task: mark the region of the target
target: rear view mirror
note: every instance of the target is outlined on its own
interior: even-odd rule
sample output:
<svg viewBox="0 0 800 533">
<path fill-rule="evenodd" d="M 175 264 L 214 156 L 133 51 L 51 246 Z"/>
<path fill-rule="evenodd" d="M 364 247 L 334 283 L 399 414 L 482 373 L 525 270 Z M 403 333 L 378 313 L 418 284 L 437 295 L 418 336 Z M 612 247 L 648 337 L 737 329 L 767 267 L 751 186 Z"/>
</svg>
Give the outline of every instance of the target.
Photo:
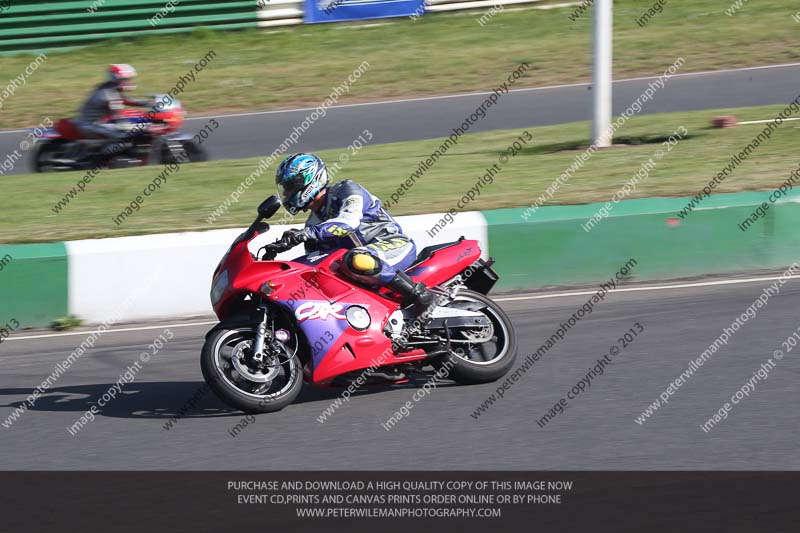
<svg viewBox="0 0 800 533">
<path fill-rule="evenodd" d="M 261 218 L 267 219 L 273 216 L 281 206 L 281 201 L 276 195 L 272 195 L 262 202 L 258 207 L 258 213 Z"/>
</svg>

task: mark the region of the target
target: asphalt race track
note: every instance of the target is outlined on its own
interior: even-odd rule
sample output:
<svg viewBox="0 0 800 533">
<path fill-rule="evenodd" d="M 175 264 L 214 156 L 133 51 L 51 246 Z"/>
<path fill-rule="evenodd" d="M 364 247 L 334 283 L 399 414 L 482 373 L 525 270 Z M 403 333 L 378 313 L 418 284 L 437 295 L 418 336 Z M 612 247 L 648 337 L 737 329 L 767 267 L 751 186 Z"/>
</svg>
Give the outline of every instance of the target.
<svg viewBox="0 0 800 533">
<path fill-rule="evenodd" d="M 371 145 L 447 136 L 486 99 L 485 94 L 469 94 L 407 100 L 345 105 L 332 108 L 300 137 L 296 151 L 308 151 L 346 147 L 366 129 L 374 134 Z M 643 108 L 642 114 L 779 104 L 785 104 L 798 96 L 799 64 L 673 76 Z M 469 132 L 560 124 L 591 119 L 592 98 L 590 83 L 564 86 L 517 90 L 505 95 Z M 305 118 L 312 109 L 300 109 L 215 116 L 220 125 L 205 144 L 211 159 L 228 159 L 269 155 Z M 641 95 L 654 78 L 631 79 L 614 82 L 614 113 L 619 114 Z M 10 154 L 25 136 L 21 131 L 0 132 L 0 155 Z M 210 117 L 192 116 L 191 102 L 186 101 L 189 114 L 186 131 L 191 133 L 203 129 Z M 30 172 L 27 154 L 24 164 L 18 163 L 10 174 Z M 691 71 L 692 65 L 687 61 L 682 70 Z M 505 80 L 497 80 L 487 91 Z M 320 102 L 327 95 L 322 92 Z"/>
<path fill-rule="evenodd" d="M 415 404 L 409 415 L 388 432 L 381 425 L 423 384 L 392 389 L 369 388 L 356 394 L 323 424 L 316 419 L 341 391 L 304 389 L 297 403 L 278 413 L 259 415 L 234 438 L 228 432 L 244 415 L 228 409 L 209 393 L 167 432 L 163 426 L 203 384 L 197 359 L 206 325 L 169 328 L 176 336 L 96 418 L 73 437 L 67 430 L 164 328 L 105 334 L 94 349 L 82 357 L 31 410 L 24 413 L 10 428 L 0 427 L 0 463 L 6 469 L 236 470 L 355 469 L 373 470 L 572 469 L 611 470 L 798 469 L 799 412 L 800 347 L 786 353 L 766 379 L 708 434 L 699 429 L 730 398 L 799 326 L 800 279 L 793 278 L 752 318 L 642 426 L 634 421 L 639 414 L 774 281 L 758 280 L 752 282 L 612 293 L 588 317 L 579 322 L 498 401 L 476 420 L 470 414 L 498 385 L 466 386 L 443 384 Z M 86 337 L 82 335 L 10 340 L 0 345 L 0 422 Z M 543 297 L 541 293 L 504 301 L 520 339 L 520 359 L 531 352 L 588 299 L 588 295 Z M 646 328 L 584 392 L 543 429 L 534 422 L 575 385 L 636 321 Z"/>
</svg>

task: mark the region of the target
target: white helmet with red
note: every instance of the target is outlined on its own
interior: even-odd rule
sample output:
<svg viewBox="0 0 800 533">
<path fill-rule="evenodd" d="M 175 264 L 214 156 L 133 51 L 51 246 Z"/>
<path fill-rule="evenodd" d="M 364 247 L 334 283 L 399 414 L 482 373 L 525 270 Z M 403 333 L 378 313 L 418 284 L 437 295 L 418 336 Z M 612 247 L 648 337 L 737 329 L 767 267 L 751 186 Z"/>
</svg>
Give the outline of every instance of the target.
<svg viewBox="0 0 800 533">
<path fill-rule="evenodd" d="M 108 69 L 108 75 L 109 81 L 115 82 L 118 86 L 119 90 L 124 91 L 134 90 L 136 87 L 132 80 L 137 76 L 136 70 L 131 65 L 125 64 L 111 64 Z"/>
</svg>

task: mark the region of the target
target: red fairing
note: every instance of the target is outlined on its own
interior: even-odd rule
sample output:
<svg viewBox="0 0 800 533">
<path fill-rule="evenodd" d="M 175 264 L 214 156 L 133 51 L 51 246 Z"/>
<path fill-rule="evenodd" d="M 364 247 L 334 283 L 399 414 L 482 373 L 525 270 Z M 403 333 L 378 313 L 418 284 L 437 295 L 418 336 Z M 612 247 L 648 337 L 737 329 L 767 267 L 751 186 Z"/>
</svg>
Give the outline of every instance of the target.
<svg viewBox="0 0 800 533">
<path fill-rule="evenodd" d="M 352 284 L 349 280 L 338 275 L 338 267 L 345 250 L 338 250 L 313 265 L 292 261 L 256 261 L 248 251 L 246 242 L 241 242 L 234 246 L 215 274 L 215 279 L 223 272 L 227 272 L 229 284 L 222 297 L 214 305 L 214 310 L 221 321 L 235 314 L 245 295 L 252 293 L 268 294 L 268 298 L 293 313 L 299 329 L 303 331 L 312 350 L 311 371 L 306 378 L 314 384 L 323 384 L 342 374 L 422 359 L 426 356 L 422 349 L 400 354 L 393 353 L 390 338 L 383 332 L 390 316 L 400 305 L 389 291 L 384 289 L 378 292 Z M 419 273 L 413 278 L 431 286 L 437 285 L 458 275 L 481 256 L 478 241 L 464 240 L 455 245 L 438 250 L 429 258 L 409 271 Z M 350 326 L 344 314 L 353 304 L 367 309 L 371 319 L 369 327 L 362 332 Z"/>
<path fill-rule="evenodd" d="M 155 122 L 150 126 L 150 131 L 155 134 L 161 135 L 178 131 L 183 126 L 186 116 L 186 112 L 181 105 L 177 105 L 170 109 L 164 109 L 154 113 L 138 109 L 124 109 L 120 110 L 118 116 L 122 118 L 134 118 L 145 119 Z"/>
<path fill-rule="evenodd" d="M 481 257 L 482 252 L 478 241 L 465 239 L 452 246 L 440 249 L 433 252 L 432 256 L 408 271 L 413 281 L 422 282 L 429 286 L 435 286 L 445 282 L 460 274 Z"/>
<path fill-rule="evenodd" d="M 250 293 L 261 293 L 262 286 L 293 267 L 304 267 L 299 264 L 277 261 L 255 261 L 247 248 L 247 242 L 239 242 L 231 250 L 218 267 L 214 277 L 226 270 L 228 274 L 229 285 L 218 302 L 212 302 L 214 311 L 220 320 L 224 320 L 235 314 L 242 298 Z"/>
<path fill-rule="evenodd" d="M 60 119 L 55 125 L 55 129 L 62 138 L 70 140 L 77 140 L 83 137 L 75 124 L 71 119 Z"/>
</svg>

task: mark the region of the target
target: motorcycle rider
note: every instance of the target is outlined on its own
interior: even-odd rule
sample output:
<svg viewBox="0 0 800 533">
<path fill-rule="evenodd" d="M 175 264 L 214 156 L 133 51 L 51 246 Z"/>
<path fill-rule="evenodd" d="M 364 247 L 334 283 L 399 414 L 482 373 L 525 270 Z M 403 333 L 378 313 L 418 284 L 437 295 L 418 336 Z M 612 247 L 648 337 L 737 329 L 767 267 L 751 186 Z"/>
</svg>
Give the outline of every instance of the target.
<svg viewBox="0 0 800 533">
<path fill-rule="evenodd" d="M 145 107 L 153 105 L 153 101 L 149 99 L 135 99 L 123 94 L 136 88 L 133 80 L 137 75 L 136 70 L 129 64 L 113 64 L 108 67 L 106 81 L 95 88 L 81 108 L 78 120 L 78 126 L 82 133 L 90 138 L 105 138 L 114 141 L 105 145 L 101 151 L 102 156 L 107 157 L 121 150 L 125 147 L 117 145 L 127 138 L 127 132 L 114 122 L 118 117 L 118 112 L 126 106 L 132 106 Z"/>
<path fill-rule="evenodd" d="M 404 235 L 400 226 L 382 205 L 380 200 L 354 181 L 345 180 L 330 186 L 326 166 L 320 158 L 313 154 L 297 153 L 286 158 L 277 169 L 276 180 L 283 205 L 292 214 L 310 209 L 311 213 L 303 229 L 286 230 L 279 242 L 289 248 L 304 242 L 307 253 L 347 248 L 340 267 L 343 274 L 353 280 L 374 288 L 385 286 L 402 296 L 404 305 L 413 304 L 424 325 L 436 303 L 436 296 L 422 283 L 414 283 L 405 271 L 416 259 L 416 246 L 408 236 Z"/>
</svg>

